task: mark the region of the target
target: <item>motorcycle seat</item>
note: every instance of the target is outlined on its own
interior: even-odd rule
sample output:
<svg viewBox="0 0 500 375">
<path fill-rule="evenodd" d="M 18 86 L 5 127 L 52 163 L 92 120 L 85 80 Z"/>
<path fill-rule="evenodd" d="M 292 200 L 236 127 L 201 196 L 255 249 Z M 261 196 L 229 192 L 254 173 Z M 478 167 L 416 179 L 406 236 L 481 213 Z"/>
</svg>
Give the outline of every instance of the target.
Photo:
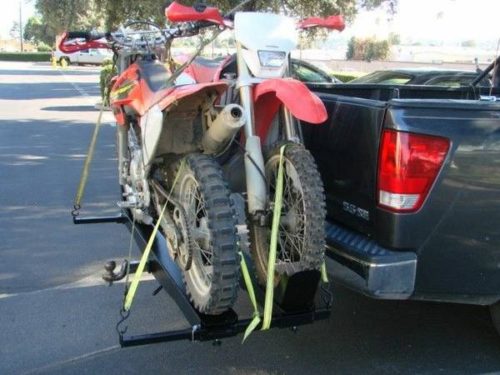
<svg viewBox="0 0 500 375">
<path fill-rule="evenodd" d="M 156 92 L 166 88 L 167 86 L 167 81 L 170 75 L 168 71 L 164 65 L 157 61 L 140 61 L 136 64 L 138 65 L 141 77 L 145 80 L 148 86 L 152 92 Z"/>
</svg>

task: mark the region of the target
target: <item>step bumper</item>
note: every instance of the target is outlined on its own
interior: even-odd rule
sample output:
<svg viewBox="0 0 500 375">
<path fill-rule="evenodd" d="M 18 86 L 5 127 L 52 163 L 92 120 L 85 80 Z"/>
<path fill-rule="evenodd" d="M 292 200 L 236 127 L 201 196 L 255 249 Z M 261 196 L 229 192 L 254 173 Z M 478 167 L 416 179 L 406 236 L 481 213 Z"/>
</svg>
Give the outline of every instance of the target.
<svg viewBox="0 0 500 375">
<path fill-rule="evenodd" d="M 332 275 L 333 280 L 349 288 L 374 298 L 387 299 L 407 299 L 414 293 L 417 262 L 417 257 L 415 253 L 407 251 L 403 252 L 390 250 L 380 246 L 372 239 L 334 223 L 329 222 L 326 226 L 327 258 L 328 272 Z"/>
</svg>

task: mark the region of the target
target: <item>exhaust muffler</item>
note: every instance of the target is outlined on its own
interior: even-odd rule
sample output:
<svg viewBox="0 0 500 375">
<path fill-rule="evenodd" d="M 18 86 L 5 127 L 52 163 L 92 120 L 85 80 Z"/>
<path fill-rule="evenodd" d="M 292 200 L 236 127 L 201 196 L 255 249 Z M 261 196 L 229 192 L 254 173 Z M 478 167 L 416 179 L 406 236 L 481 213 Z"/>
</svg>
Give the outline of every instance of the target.
<svg viewBox="0 0 500 375">
<path fill-rule="evenodd" d="M 202 139 L 202 145 L 205 153 L 210 154 L 214 154 L 221 151 L 226 144 L 245 123 L 244 109 L 240 105 L 234 104 L 229 104 L 220 112 L 205 133 Z"/>
</svg>

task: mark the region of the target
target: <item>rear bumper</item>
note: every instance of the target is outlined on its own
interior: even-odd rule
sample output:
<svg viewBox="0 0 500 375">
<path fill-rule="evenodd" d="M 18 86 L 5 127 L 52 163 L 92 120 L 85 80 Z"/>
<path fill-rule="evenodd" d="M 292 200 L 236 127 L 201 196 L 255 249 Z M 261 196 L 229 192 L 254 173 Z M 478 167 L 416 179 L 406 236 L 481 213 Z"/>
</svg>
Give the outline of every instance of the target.
<svg viewBox="0 0 500 375">
<path fill-rule="evenodd" d="M 407 299 L 413 294 L 415 285 L 417 258 L 415 253 L 394 251 L 381 247 L 372 239 L 333 223 L 327 223 L 326 230 L 327 249 L 326 254 L 332 260 L 327 262 L 329 272 L 333 275 L 334 280 L 354 290 L 374 298 L 387 299 Z"/>
</svg>

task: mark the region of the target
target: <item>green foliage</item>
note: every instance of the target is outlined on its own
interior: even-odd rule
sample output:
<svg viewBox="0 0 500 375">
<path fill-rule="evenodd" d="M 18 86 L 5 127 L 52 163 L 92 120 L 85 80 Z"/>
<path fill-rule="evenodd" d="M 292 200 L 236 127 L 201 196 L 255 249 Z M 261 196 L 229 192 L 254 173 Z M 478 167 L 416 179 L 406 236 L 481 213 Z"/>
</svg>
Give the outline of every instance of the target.
<svg viewBox="0 0 500 375">
<path fill-rule="evenodd" d="M 51 57 L 51 53 L 42 52 L 34 53 L 8 53 L 0 52 L 0 61 L 12 61 L 35 62 L 43 62 L 50 61 Z"/>
<path fill-rule="evenodd" d="M 98 7 L 96 0 L 36 0 L 35 7 L 43 22 L 54 35 L 56 35 L 66 30 L 86 30 L 100 27 L 104 16 L 103 10 Z"/>
<path fill-rule="evenodd" d="M 335 72 L 332 76 L 338 79 L 344 83 L 348 82 L 360 76 L 360 74 L 356 74 L 340 72 Z"/>
<path fill-rule="evenodd" d="M 14 39 L 19 39 L 20 31 L 19 23 L 16 21 L 14 22 L 13 22 L 12 26 L 9 32 L 10 37 Z"/>
<path fill-rule="evenodd" d="M 104 60 L 102 68 L 100 74 L 100 89 L 102 101 L 103 106 L 109 106 L 109 95 L 111 80 L 117 73 L 117 69 L 116 68 L 111 60 Z"/>
<path fill-rule="evenodd" d="M 163 0 L 143 0 L 139 1 L 119 0 L 94 0 L 98 7 L 102 12 L 105 23 L 105 28 L 108 30 L 113 30 L 121 24 L 128 20 L 150 20 L 160 25 L 164 25 L 165 23 L 164 9 L 165 1 Z"/>
<path fill-rule="evenodd" d="M 398 0 L 361 0 L 360 3 L 361 7 L 368 9 L 366 10 L 371 10 L 381 6 L 385 7 L 389 14 L 394 14 L 397 10 Z"/>
<path fill-rule="evenodd" d="M 346 58 L 347 60 L 351 60 L 355 59 L 356 50 L 356 39 L 357 38 L 353 37 L 349 40 L 347 47 Z"/>
<path fill-rule="evenodd" d="M 40 52 L 51 52 L 52 50 L 51 46 L 43 42 L 38 42 L 37 47 L 37 51 Z"/>
<path fill-rule="evenodd" d="M 103 27 L 108 30 L 114 29 L 128 19 L 151 20 L 161 25 L 165 24 L 164 8 L 166 0 L 143 0 L 139 1 L 121 0 L 36 0 L 35 5 L 46 26 L 56 34 L 64 30 L 77 30 Z M 256 0 L 251 4 L 247 6 L 248 10 L 280 11 L 301 18 L 312 16 L 325 16 L 335 14 L 343 14 L 348 21 L 352 21 L 360 7 L 371 9 L 381 6 L 386 7 L 389 12 L 394 12 L 398 0 L 336 0 Z M 223 14 L 241 2 L 241 0 L 212 0 L 205 3 L 218 7 Z M 183 5 L 193 5 L 201 0 L 180 0 Z"/>
<path fill-rule="evenodd" d="M 43 22 L 41 17 L 37 16 L 33 16 L 28 19 L 24 27 L 23 35 L 24 39 L 30 42 L 37 44 L 43 43 L 50 46 L 54 44 L 56 34 L 54 30 L 45 23 Z"/>
<path fill-rule="evenodd" d="M 362 60 L 367 61 L 378 60 L 382 60 L 386 59 L 388 55 L 390 50 L 390 46 L 388 40 L 378 41 L 371 38 L 364 39 L 360 39 L 353 37 L 349 41 L 346 56 L 347 60 Z"/>
<path fill-rule="evenodd" d="M 388 41 L 390 45 L 399 45 L 401 42 L 401 38 L 399 34 L 392 32 L 390 32 L 388 37 Z"/>
</svg>

